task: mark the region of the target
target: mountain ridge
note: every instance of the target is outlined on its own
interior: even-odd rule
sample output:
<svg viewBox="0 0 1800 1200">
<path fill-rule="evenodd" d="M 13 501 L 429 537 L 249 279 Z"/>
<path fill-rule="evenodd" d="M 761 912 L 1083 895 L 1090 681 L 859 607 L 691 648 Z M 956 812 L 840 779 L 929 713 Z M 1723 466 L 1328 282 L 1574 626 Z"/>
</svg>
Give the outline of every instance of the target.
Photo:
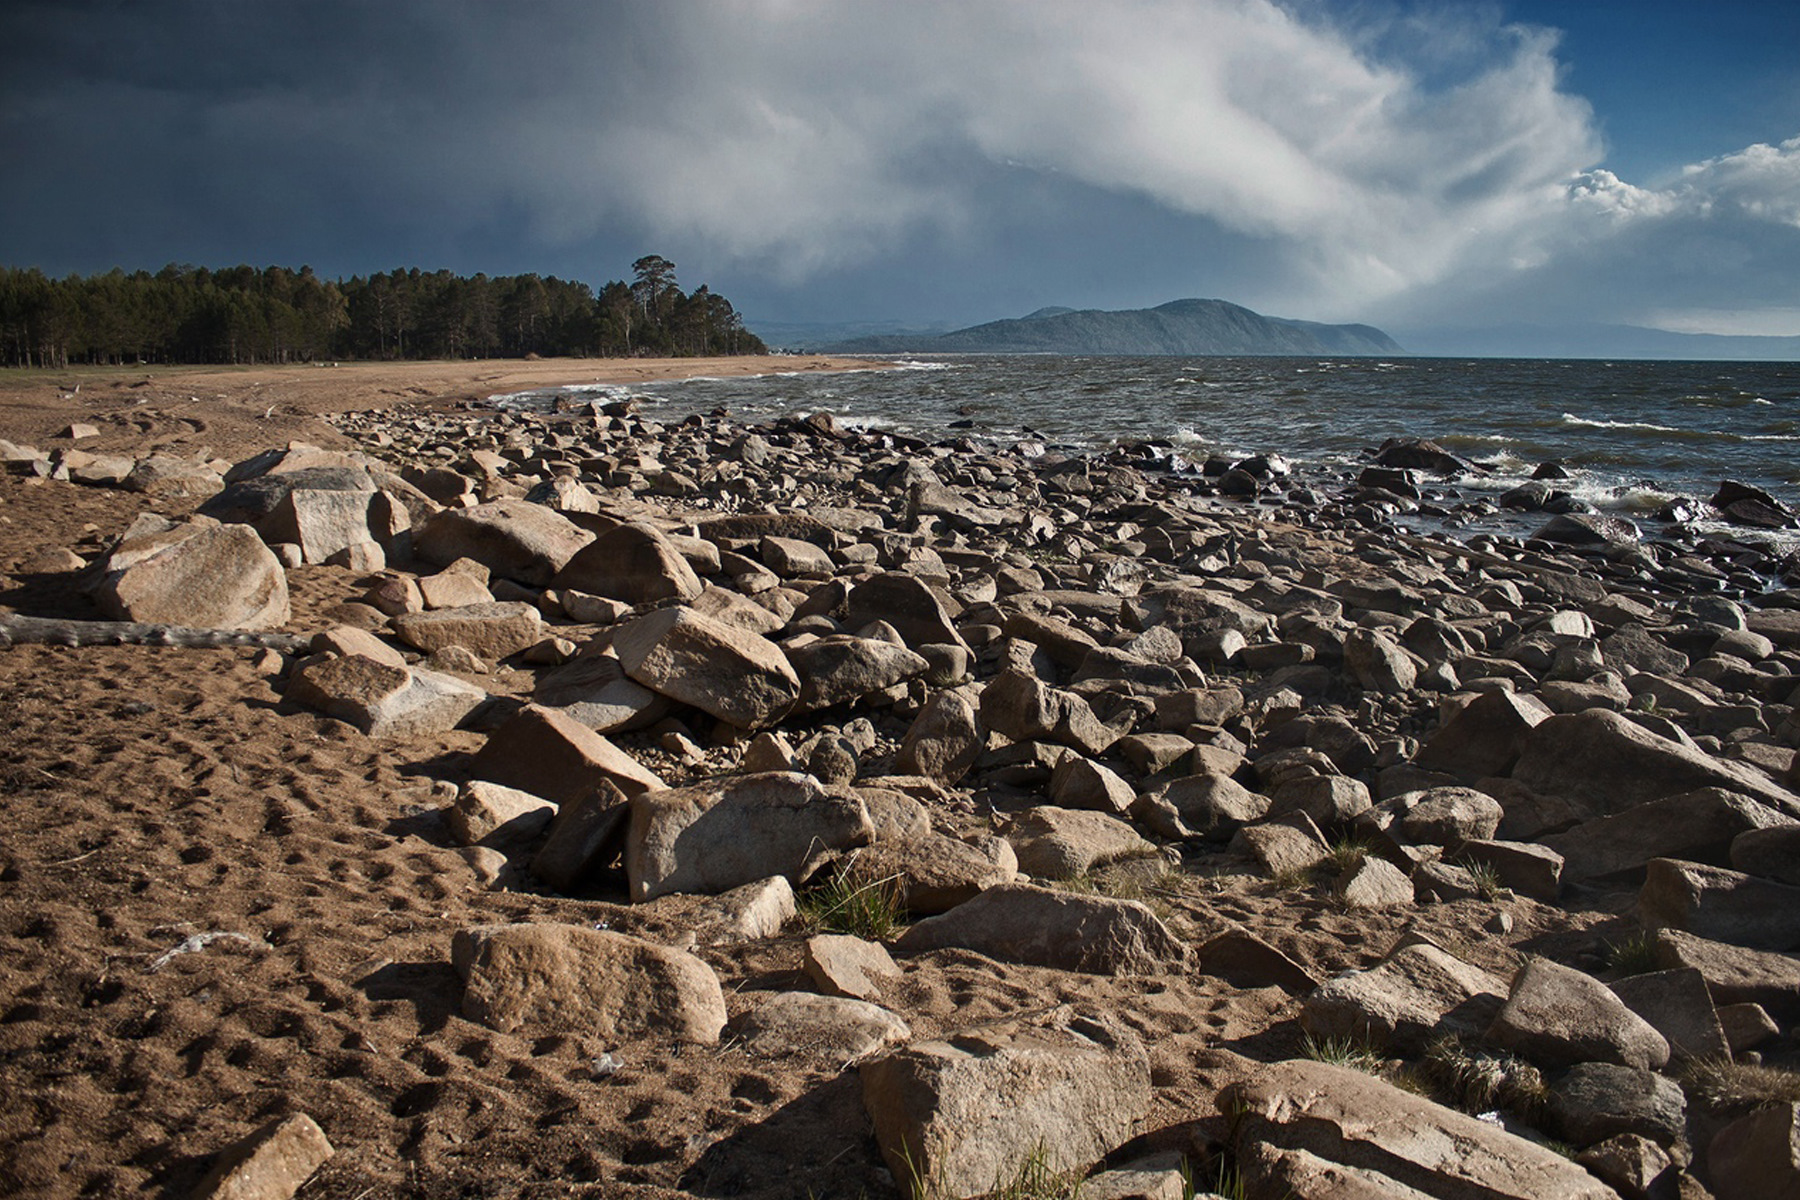
<svg viewBox="0 0 1800 1200">
<path fill-rule="evenodd" d="M 1148 309 L 1114 310 L 1042 308 L 1022 318 L 1003 319 L 934 335 L 901 334 L 854 338 L 821 347 L 829 353 L 886 353 L 919 352 L 1013 354 L 1028 353 L 1116 355 L 1373 355 L 1406 353 L 1388 334 L 1370 325 L 1335 325 L 1266 316 L 1227 301 L 1215 299 L 1179 299 Z"/>
</svg>

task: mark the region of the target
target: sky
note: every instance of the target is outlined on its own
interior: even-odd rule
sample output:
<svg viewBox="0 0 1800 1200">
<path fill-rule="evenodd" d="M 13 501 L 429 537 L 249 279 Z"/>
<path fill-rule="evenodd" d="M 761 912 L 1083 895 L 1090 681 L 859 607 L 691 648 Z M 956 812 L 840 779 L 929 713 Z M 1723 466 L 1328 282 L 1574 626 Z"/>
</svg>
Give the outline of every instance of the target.
<svg viewBox="0 0 1800 1200">
<path fill-rule="evenodd" d="M 906 0 L 509 0 L 10 0 L 0 8 L 0 263 L 65 275 L 186 263 L 309 266 L 330 277 L 408 266 L 609 281 L 647 252 L 674 260 L 683 286 L 711 285 L 757 322 L 971 324 L 1047 307 L 1134 308 L 1192 296 L 1225 298 L 1274 315 L 1407 329 L 1594 322 L 1727 334 L 1800 335 L 1800 3 L 1738 0 Z"/>
</svg>

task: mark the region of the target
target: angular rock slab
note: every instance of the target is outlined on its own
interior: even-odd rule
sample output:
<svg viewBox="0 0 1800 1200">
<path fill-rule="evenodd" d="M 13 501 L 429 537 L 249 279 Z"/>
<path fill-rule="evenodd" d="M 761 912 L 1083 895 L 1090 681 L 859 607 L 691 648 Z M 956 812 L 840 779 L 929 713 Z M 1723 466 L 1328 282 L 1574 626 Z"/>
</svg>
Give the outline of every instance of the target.
<svg viewBox="0 0 1800 1200">
<path fill-rule="evenodd" d="M 971 950 L 999 960 L 1094 974 L 1150 974 L 1166 971 L 1187 961 L 1187 947 L 1142 903 L 1016 884 L 995 886 L 942 915 L 915 923 L 895 944 L 904 953 L 956 947 Z"/>
<path fill-rule="evenodd" d="M 870 1000 L 879 995 L 883 982 L 899 979 L 902 972 L 883 945 L 849 935 L 821 934 L 808 938 L 804 949 L 803 970 L 822 994 L 860 1000 Z"/>
<path fill-rule="evenodd" d="M 1582 972 L 1541 958 L 1529 959 L 1514 976 L 1509 997 L 1485 1036 L 1488 1043 L 1513 1051 L 1539 1065 L 1556 1068 L 1587 1062 L 1604 1062 L 1656 1071 L 1667 1065 L 1670 1054 L 1668 1040 L 1599 981 Z"/>
<path fill-rule="evenodd" d="M 1006 829 L 1006 838 L 1013 846 L 1020 871 L 1040 878 L 1058 880 L 1073 879 L 1101 865 L 1119 860 L 1154 855 L 1157 848 L 1140 836 L 1129 823 L 1099 812 L 1041 805 L 1017 816 Z"/>
<path fill-rule="evenodd" d="M 1350 1198 L 1409 1196 L 1467 1200 L 1619 1200 L 1616 1192 L 1558 1153 L 1353 1069 L 1305 1060 L 1294 1060 L 1253 1068 L 1249 1078 L 1229 1085 L 1219 1096 L 1220 1110 L 1239 1114 L 1234 1133 L 1237 1161 L 1254 1195 Z"/>
<path fill-rule="evenodd" d="M 638 1037 L 665 1038 L 700 1044 L 716 1044 L 727 1017 L 722 988 L 712 969 L 693 955 L 619 933 L 571 925 L 521 924 L 467 928 L 454 935 L 452 961 L 465 982 L 463 1015 L 506 1034 L 514 1031 L 575 1033 L 611 1044 Z"/>
<path fill-rule="evenodd" d="M 833 634 L 787 651 L 787 657 L 802 685 L 793 710 L 795 715 L 855 702 L 924 673 L 929 664 L 925 658 L 904 646 L 869 638 Z"/>
<path fill-rule="evenodd" d="M 271 1121 L 224 1152 L 207 1175 L 190 1195 L 195 1200 L 283 1200 L 294 1195 L 313 1173 L 336 1153 L 323 1131 L 309 1115 L 295 1114 Z"/>
<path fill-rule="evenodd" d="M 933 692 L 907 731 L 896 758 L 896 769 L 953 784 L 962 779 L 973 766 L 983 749 L 984 735 L 978 720 L 976 707 L 961 688 Z"/>
<path fill-rule="evenodd" d="M 1658 965 L 1666 970 L 1689 968 L 1699 970 L 1716 1005 L 1746 1003 L 1758 1004 L 1771 1013 L 1792 1021 L 1800 1018 L 1800 960 L 1788 955 L 1748 949 L 1665 928 L 1655 932 L 1655 952 Z"/>
<path fill-rule="evenodd" d="M 287 690 L 287 697 L 354 726 L 374 738 L 414 738 L 435 735 L 452 729 L 488 696 L 485 691 L 459 679 L 422 668 L 395 667 L 357 655 L 346 657 L 315 659 L 295 669 Z"/>
<path fill-rule="evenodd" d="M 1418 1053 L 1439 1035 L 1479 1036 L 1492 1022 L 1506 1000 L 1507 982 L 1428 943 L 1419 942 L 1397 948 L 1375 967 L 1331 979 L 1303 998 L 1299 1023 L 1309 1034 L 1322 1039 L 1352 1039 L 1403 1053 Z"/>
<path fill-rule="evenodd" d="M 618 628 L 614 634 L 614 646 L 625 674 L 642 685 L 740 728 L 757 730 L 786 716 L 801 692 L 800 681 L 779 647 L 761 636 L 702 615 L 691 609 L 678 606 L 658 610 Z"/>
<path fill-rule="evenodd" d="M 1639 916 L 1649 928 L 1672 928 L 1717 941 L 1759 950 L 1788 951 L 1800 948 L 1800 889 L 1723 868 L 1659 858 L 1649 861 L 1638 902 Z"/>
<path fill-rule="evenodd" d="M 767 772 L 701 782 L 686 787 L 648 792 L 632 797 L 625 855 L 631 898 L 636 903 L 674 892 L 717 893 L 778 873 L 797 886 L 840 851 L 868 843 L 874 830 L 864 805 L 855 796 L 828 791 L 813 777 L 793 772 Z"/>
<path fill-rule="evenodd" d="M 961 905 L 989 888 L 1017 881 L 1018 861 L 1009 842 L 991 835 L 970 843 L 930 830 L 917 836 L 879 841 L 859 851 L 854 867 L 858 881 L 892 880 L 900 905 L 914 915 L 941 914 Z"/>
<path fill-rule="evenodd" d="M 117 620 L 236 630 L 271 630 L 287 623 L 291 617 L 286 575 L 279 560 L 249 527 L 195 522 L 181 525 L 139 519 L 106 559 L 105 573 L 94 597 L 103 614 Z"/>
<path fill-rule="evenodd" d="M 1734 838 L 1745 832 L 1784 824 L 1791 819 L 1749 797 L 1718 788 L 1706 788 L 1642 804 L 1615 815 L 1585 822 L 1560 833 L 1539 839 L 1542 845 L 1564 856 L 1564 878 L 1573 881 L 1640 874 L 1652 858 L 1672 858 L 1726 867 Z"/>
<path fill-rule="evenodd" d="M 563 589 L 570 588 L 636 605 L 673 599 L 684 603 L 698 596 L 705 586 L 674 544 L 662 533 L 649 525 L 628 523 L 603 532 L 571 558 L 556 575 L 551 585 Z"/>
<path fill-rule="evenodd" d="M 1789 1200 L 1800 1195 L 1800 1106 L 1790 1102 L 1755 1112 L 1728 1125 L 1714 1136 L 1709 1148 L 1708 1159 L 1712 1188 L 1717 1200 Z"/>
<path fill-rule="evenodd" d="M 396 615 L 390 619 L 396 635 L 407 644 L 428 654 L 452 646 L 462 646 L 483 659 L 494 661 L 508 657 L 538 642 L 543 636 L 543 624 L 538 610 L 530 604 L 515 601 L 472 604 Z"/>
<path fill-rule="evenodd" d="M 900 1187 L 947 1199 L 981 1196 L 1013 1180 L 1023 1165 L 1037 1158 L 1054 1173 L 1084 1169 L 1130 1139 L 1153 1102 L 1148 1055 L 1137 1036 L 1116 1020 L 1081 1016 L 1062 1008 L 1039 1018 L 965 1031 L 948 1040 L 916 1044 L 862 1065 L 863 1098 L 885 1161 Z"/>
<path fill-rule="evenodd" d="M 857 999 L 798 992 L 774 994 L 738 1019 L 733 1029 L 750 1053 L 772 1057 L 787 1055 L 825 1056 L 838 1064 L 853 1062 L 888 1047 L 904 1043 L 911 1038 L 911 1029 L 901 1017 L 875 1004 Z"/>
<path fill-rule="evenodd" d="M 466 509 L 447 509 L 430 517 L 414 531 L 414 551 L 424 560 L 444 567 L 465 556 L 486 566 L 496 576 L 534 587 L 547 587 L 560 569 L 594 537 L 551 508 L 514 499 L 503 499 Z"/>
<path fill-rule="evenodd" d="M 1526 735 L 1512 777 L 1535 792 L 1583 801 L 1599 815 L 1611 815 L 1645 802 L 1712 786 L 1742 793 L 1791 817 L 1800 817 L 1800 798 L 1748 766 L 1715 758 L 1694 747 L 1654 734 L 1621 714 L 1598 708 L 1577 713 L 1558 715 L 1542 721 Z"/>
<path fill-rule="evenodd" d="M 628 796 L 666 786 L 661 778 L 600 735 L 555 710 L 528 704 L 495 731 L 469 764 L 469 774 L 542 796 L 561 805 L 580 799 L 604 781 L 610 781 Z"/>
</svg>

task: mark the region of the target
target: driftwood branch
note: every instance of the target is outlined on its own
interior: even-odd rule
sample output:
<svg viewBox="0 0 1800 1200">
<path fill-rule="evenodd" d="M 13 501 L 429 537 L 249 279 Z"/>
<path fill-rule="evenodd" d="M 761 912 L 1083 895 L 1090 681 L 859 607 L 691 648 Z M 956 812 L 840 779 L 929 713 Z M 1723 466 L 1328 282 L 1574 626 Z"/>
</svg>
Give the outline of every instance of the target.
<svg viewBox="0 0 1800 1200">
<path fill-rule="evenodd" d="M 305 649 L 311 638 L 298 635 L 119 621 L 94 621 L 8 615 L 0 615 L 0 647 L 29 643 L 75 647 L 130 644 L 200 648 L 255 646 L 291 653 Z"/>
</svg>

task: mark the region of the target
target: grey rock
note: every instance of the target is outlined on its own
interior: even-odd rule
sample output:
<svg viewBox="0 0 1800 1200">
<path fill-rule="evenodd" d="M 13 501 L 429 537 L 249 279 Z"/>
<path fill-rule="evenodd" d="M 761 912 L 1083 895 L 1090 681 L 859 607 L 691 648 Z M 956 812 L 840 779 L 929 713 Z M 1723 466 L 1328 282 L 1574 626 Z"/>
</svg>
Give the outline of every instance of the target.
<svg viewBox="0 0 1800 1200">
<path fill-rule="evenodd" d="M 1580 1149 L 1621 1134 L 1637 1134 L 1669 1147 L 1685 1140 L 1686 1098 L 1679 1085 L 1648 1070 L 1608 1063 L 1578 1063 L 1552 1085 L 1547 1108 L 1568 1142 Z"/>
<path fill-rule="evenodd" d="M 1148 1056 L 1139 1038 L 1116 1020 L 1058 1010 L 1034 1020 L 968 1030 L 947 1040 L 913 1045 L 862 1065 L 863 1096 L 883 1157 L 900 1186 L 919 1188 L 950 1199 L 982 1195 L 1013 1179 L 1028 1161 L 1037 1160 L 1054 1173 L 1085 1169 L 1131 1138 L 1150 1109 L 1152 1097 Z"/>
<path fill-rule="evenodd" d="M 1638 897 L 1638 913 L 1648 927 L 1677 929 L 1703 937 L 1755 949 L 1785 951 L 1800 948 L 1800 889 L 1727 869 L 1659 857 L 1646 864 L 1645 881 Z"/>
<path fill-rule="evenodd" d="M 767 1057 L 791 1056 L 826 1057 L 836 1066 L 859 1060 L 888 1047 L 911 1040 L 911 1030 L 905 1021 L 893 1013 L 865 1000 L 794 992 L 772 994 L 734 1022 L 734 1032 L 750 1054 Z"/>
<path fill-rule="evenodd" d="M 1654 1071 L 1668 1064 L 1669 1044 L 1650 1024 L 1626 1007 L 1607 987 L 1587 974 L 1542 958 L 1531 958 L 1514 974 L 1509 997 L 1486 1034 L 1487 1042 L 1517 1053 L 1542 1067 L 1566 1067 L 1582 1062 L 1607 1062 Z"/>
<path fill-rule="evenodd" d="M 1186 960 L 1186 947 L 1141 903 L 1012 884 L 990 888 L 945 914 L 915 923 L 896 943 L 901 951 L 916 952 L 952 947 L 968 949 L 1005 961 L 1097 974 L 1146 974 L 1162 972 Z"/>
<path fill-rule="evenodd" d="M 549 586 L 555 574 L 594 537 L 551 509 L 521 500 L 503 499 L 466 509 L 447 509 L 432 516 L 414 531 L 414 551 L 423 560 L 445 566 L 461 558 L 470 558 L 488 567 L 497 576 L 535 587 Z"/>
<path fill-rule="evenodd" d="M 1004 832 L 1007 840 L 1013 845 L 1020 871 L 1039 879 L 1071 880 L 1107 863 L 1156 854 L 1156 848 L 1140 836 L 1130 824 L 1101 812 L 1065 809 L 1044 805 L 1032 809 L 1015 818 Z"/>
<path fill-rule="evenodd" d="M 605 531 L 573 555 L 555 574 L 550 586 L 571 588 L 635 605 L 671 600 L 686 603 L 699 595 L 704 586 L 692 567 L 666 536 L 650 525 L 628 522 Z"/>
<path fill-rule="evenodd" d="M 1412 942 L 1394 950 L 1376 966 L 1329 980 L 1301 1000 L 1301 1027 L 1318 1039 L 1353 1039 L 1407 1054 L 1421 1053 L 1433 1038 L 1443 1035 L 1474 1037 L 1486 1030 L 1505 1002 L 1507 982 L 1427 942 Z"/>
<path fill-rule="evenodd" d="M 777 721 L 791 709 L 800 692 L 800 682 L 779 647 L 754 633 L 724 624 L 688 608 L 678 606 L 659 610 L 619 627 L 613 634 L 614 646 L 626 675 L 647 687 L 743 729 L 759 729 Z"/>
<path fill-rule="evenodd" d="M 289 682 L 287 697 L 352 725 L 371 737 L 386 739 L 426 738 L 453 729 L 488 697 L 484 690 L 447 675 L 422 668 L 397 667 L 360 656 L 316 658 L 297 666 Z"/>
</svg>

